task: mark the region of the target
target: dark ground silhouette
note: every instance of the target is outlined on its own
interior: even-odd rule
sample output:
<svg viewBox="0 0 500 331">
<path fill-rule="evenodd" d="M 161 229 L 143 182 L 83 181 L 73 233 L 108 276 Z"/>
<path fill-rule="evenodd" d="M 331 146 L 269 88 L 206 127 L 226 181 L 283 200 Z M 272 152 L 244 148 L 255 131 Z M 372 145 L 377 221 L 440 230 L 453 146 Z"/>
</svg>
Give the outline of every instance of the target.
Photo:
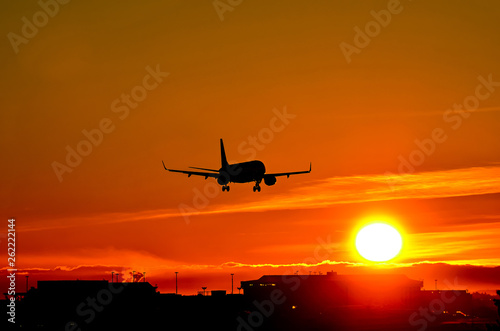
<svg viewBox="0 0 500 331">
<path fill-rule="evenodd" d="M 124 283 L 110 283 L 106 281 L 39 281 L 36 288 L 31 288 L 22 299 L 16 302 L 16 324 L 9 323 L 6 316 L 1 323 L 11 329 L 28 330 L 116 330 L 120 328 L 144 330 L 196 330 L 209 327 L 219 330 L 429 330 L 486 330 L 498 330 L 497 311 L 499 300 L 495 300 L 496 308 L 489 295 L 472 295 L 464 291 L 422 291 L 422 282 L 413 280 L 401 275 L 377 275 L 351 276 L 329 273 L 325 275 L 269 275 L 241 283 L 244 294 L 226 295 L 225 291 L 212 291 L 211 295 L 185 296 L 159 293 L 154 286 L 146 282 Z"/>
</svg>

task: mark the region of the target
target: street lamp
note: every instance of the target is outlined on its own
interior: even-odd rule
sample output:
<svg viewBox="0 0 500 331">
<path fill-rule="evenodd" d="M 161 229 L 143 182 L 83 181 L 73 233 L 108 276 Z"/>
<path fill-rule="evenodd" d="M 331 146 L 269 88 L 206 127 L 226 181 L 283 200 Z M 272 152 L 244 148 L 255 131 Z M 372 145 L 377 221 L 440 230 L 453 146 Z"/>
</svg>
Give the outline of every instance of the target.
<svg viewBox="0 0 500 331">
<path fill-rule="evenodd" d="M 177 277 L 178 272 L 175 272 L 176 276 L 176 292 L 175 292 L 177 296 L 178 292 L 178 288 Z"/>
</svg>

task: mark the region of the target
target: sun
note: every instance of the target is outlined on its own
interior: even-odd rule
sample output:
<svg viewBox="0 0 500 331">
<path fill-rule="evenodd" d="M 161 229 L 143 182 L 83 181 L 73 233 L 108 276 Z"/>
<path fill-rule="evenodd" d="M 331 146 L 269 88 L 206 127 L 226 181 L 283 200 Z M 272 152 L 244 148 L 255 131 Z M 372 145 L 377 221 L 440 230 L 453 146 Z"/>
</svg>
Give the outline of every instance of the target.
<svg viewBox="0 0 500 331">
<path fill-rule="evenodd" d="M 362 228 L 357 234 L 355 242 L 356 249 L 362 257 L 370 261 L 377 262 L 384 262 L 392 259 L 398 255 L 402 247 L 402 238 L 399 232 L 393 227 L 384 223 L 372 223 Z"/>
</svg>

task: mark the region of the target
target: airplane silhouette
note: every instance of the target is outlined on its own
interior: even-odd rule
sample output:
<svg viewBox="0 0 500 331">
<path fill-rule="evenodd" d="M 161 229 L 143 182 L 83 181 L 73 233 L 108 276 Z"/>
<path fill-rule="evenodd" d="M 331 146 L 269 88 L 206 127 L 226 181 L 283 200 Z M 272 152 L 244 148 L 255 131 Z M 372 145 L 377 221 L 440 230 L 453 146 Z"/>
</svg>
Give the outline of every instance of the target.
<svg viewBox="0 0 500 331">
<path fill-rule="evenodd" d="M 286 175 L 288 179 L 290 175 L 302 174 L 311 172 L 311 162 L 309 170 L 304 171 L 277 173 L 266 174 L 263 162 L 256 160 L 241 163 L 229 164 L 226 157 L 223 141 L 224 140 L 220 139 L 221 157 L 221 168 L 217 170 L 204 168 L 192 167 L 189 168 L 200 170 L 209 171 L 209 172 L 192 171 L 182 170 L 168 169 L 162 160 L 163 167 L 169 171 L 187 174 L 189 178 L 192 175 L 202 176 L 206 178 L 211 177 L 216 178 L 218 183 L 222 186 L 222 191 L 229 191 L 230 187 L 227 185 L 230 183 L 242 183 L 255 182 L 253 189 L 254 192 L 261 191 L 260 183 L 263 179 L 266 185 L 270 186 L 276 184 L 276 177 Z"/>
</svg>

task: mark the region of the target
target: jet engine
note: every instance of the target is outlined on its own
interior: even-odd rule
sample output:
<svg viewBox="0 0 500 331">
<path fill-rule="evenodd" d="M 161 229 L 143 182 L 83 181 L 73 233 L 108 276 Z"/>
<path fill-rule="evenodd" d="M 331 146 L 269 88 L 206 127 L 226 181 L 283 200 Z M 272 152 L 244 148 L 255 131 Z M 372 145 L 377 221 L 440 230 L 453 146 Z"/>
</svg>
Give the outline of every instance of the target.
<svg viewBox="0 0 500 331">
<path fill-rule="evenodd" d="M 218 184 L 222 185 L 223 186 L 228 184 L 229 180 L 228 181 L 228 176 L 223 174 L 224 175 L 219 176 L 217 179 Z"/>
<path fill-rule="evenodd" d="M 264 182 L 267 186 L 271 186 L 275 184 L 277 180 L 275 176 L 264 176 Z"/>
</svg>

